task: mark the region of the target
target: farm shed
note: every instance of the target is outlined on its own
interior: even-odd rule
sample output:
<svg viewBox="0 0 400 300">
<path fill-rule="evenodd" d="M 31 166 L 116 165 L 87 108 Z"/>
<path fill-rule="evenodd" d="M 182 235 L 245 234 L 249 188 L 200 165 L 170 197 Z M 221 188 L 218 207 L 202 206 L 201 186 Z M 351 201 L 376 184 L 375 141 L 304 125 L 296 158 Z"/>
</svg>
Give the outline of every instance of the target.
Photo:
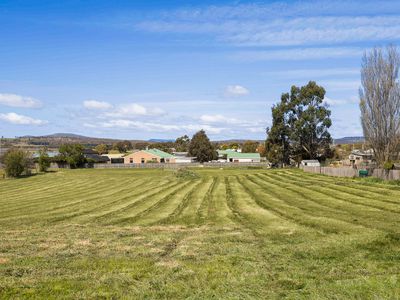
<svg viewBox="0 0 400 300">
<path fill-rule="evenodd" d="M 196 159 L 197 158 L 188 156 L 188 152 L 174 152 L 173 154 L 175 158 L 175 162 L 178 163 L 191 163 L 195 162 Z"/>
<path fill-rule="evenodd" d="M 349 156 L 349 160 L 351 165 L 368 165 L 372 163 L 374 158 L 374 151 L 371 149 L 365 151 L 361 150 L 353 150 Z"/>
<path fill-rule="evenodd" d="M 124 157 L 124 163 L 126 164 L 130 164 L 137 163 L 135 164 L 146 163 L 176 163 L 175 156 L 174 156 L 166 152 L 156 149 L 150 149 L 146 150 L 143 150 L 132 153 L 125 156 Z"/>
<path fill-rule="evenodd" d="M 321 166 L 319 161 L 317 160 L 302 160 L 301 162 L 301 166 L 319 167 Z"/>
<path fill-rule="evenodd" d="M 237 162 L 239 163 L 244 162 L 248 163 L 255 162 L 259 163 L 261 160 L 260 154 L 258 153 L 245 153 L 233 152 L 233 151 L 227 153 L 227 162 Z"/>
</svg>

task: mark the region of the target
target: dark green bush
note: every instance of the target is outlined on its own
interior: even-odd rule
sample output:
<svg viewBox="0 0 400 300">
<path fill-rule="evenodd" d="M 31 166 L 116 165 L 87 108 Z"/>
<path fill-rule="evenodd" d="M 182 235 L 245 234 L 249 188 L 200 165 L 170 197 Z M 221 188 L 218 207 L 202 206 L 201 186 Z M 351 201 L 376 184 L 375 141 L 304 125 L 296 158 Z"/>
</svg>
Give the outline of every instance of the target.
<svg viewBox="0 0 400 300">
<path fill-rule="evenodd" d="M 47 148 L 44 148 L 40 150 L 38 161 L 39 169 L 40 172 L 46 172 L 50 166 L 51 161 L 49 156 L 47 152 Z"/>
<path fill-rule="evenodd" d="M 18 177 L 24 174 L 29 176 L 30 172 L 30 168 L 32 167 L 32 159 L 30 154 L 26 151 L 19 149 L 11 149 L 6 152 L 3 159 L 3 162 L 5 166 L 5 172 L 8 177 Z"/>
<path fill-rule="evenodd" d="M 383 168 L 386 170 L 390 170 L 394 169 L 394 163 L 390 161 L 388 161 L 384 163 Z"/>
</svg>

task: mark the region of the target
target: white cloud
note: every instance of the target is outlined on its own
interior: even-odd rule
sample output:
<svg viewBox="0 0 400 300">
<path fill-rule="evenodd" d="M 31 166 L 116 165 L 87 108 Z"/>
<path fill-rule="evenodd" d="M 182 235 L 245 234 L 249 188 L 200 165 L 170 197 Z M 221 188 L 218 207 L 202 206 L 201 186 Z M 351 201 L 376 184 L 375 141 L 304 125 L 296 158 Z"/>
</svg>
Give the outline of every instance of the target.
<svg viewBox="0 0 400 300">
<path fill-rule="evenodd" d="M 114 111 L 106 113 L 105 115 L 109 117 L 122 117 L 143 116 L 156 116 L 164 114 L 165 112 L 161 109 L 157 107 L 152 108 L 148 108 L 144 106 L 134 103 L 131 103 L 127 104 L 122 104 L 117 107 Z"/>
<path fill-rule="evenodd" d="M 28 97 L 15 94 L 0 94 L 0 104 L 1 104 L 12 107 L 31 108 L 38 108 L 42 106 L 42 102 L 32 97 Z"/>
<path fill-rule="evenodd" d="M 224 123 L 231 124 L 240 123 L 240 121 L 234 118 L 229 118 L 224 116 L 220 114 L 210 115 L 211 114 L 207 114 L 200 116 L 200 120 L 207 123 Z"/>
<path fill-rule="evenodd" d="M 103 110 L 110 109 L 114 106 L 113 105 L 107 102 L 100 101 L 94 100 L 87 100 L 83 102 L 84 107 L 91 110 Z"/>
<path fill-rule="evenodd" d="M 38 119 L 34 119 L 30 117 L 13 113 L 8 113 L 4 114 L 0 114 L 0 119 L 10 123 L 12 124 L 23 125 L 44 125 L 48 123 L 47 121 L 42 120 Z"/>
<path fill-rule="evenodd" d="M 230 85 L 226 87 L 225 91 L 226 95 L 231 96 L 241 96 L 249 94 L 249 90 L 246 88 L 240 85 Z"/>
<path fill-rule="evenodd" d="M 239 131 L 255 133 L 265 132 L 265 121 L 255 120 L 250 121 L 243 119 L 232 118 L 219 114 L 205 114 L 200 116 L 199 120 L 206 124 L 218 124 L 222 126 L 230 125 L 229 126 L 231 132 Z"/>
</svg>

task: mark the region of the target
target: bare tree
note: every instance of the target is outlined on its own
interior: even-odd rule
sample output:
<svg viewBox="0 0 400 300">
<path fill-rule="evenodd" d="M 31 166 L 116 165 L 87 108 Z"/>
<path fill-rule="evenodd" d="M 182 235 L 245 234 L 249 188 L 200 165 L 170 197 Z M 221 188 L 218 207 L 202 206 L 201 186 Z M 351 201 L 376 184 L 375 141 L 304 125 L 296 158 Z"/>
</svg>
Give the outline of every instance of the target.
<svg viewBox="0 0 400 300">
<path fill-rule="evenodd" d="M 376 48 L 369 53 L 365 53 L 363 57 L 361 73 L 362 88 L 360 88 L 360 101 L 361 119 L 364 135 L 366 139 L 374 150 L 377 163 L 381 166 L 386 162 L 396 159 L 400 143 L 400 85 L 398 81 L 397 82 L 400 63 L 400 56 L 397 50 L 394 46 L 388 46 L 386 51 L 381 48 Z"/>
</svg>

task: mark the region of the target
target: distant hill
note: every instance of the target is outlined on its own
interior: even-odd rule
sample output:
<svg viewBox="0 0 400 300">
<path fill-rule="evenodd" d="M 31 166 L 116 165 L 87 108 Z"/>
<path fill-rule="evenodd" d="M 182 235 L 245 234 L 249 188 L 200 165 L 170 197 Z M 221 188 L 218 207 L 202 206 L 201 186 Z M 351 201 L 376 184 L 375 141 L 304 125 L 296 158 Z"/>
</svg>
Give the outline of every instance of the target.
<svg viewBox="0 0 400 300">
<path fill-rule="evenodd" d="M 162 143 L 171 142 L 175 142 L 175 140 L 173 139 L 149 139 L 148 142 L 153 143 Z"/>
<path fill-rule="evenodd" d="M 55 138 L 67 138 L 84 139 L 93 139 L 92 137 L 88 137 L 80 135 L 69 133 L 54 133 L 56 134 L 47 135 L 42 137 L 50 138 L 54 137 Z"/>
<path fill-rule="evenodd" d="M 354 137 L 345 137 L 337 139 L 334 140 L 335 144 L 351 144 L 362 143 L 366 140 L 365 139 L 364 137 L 356 136 Z"/>
<path fill-rule="evenodd" d="M 19 137 L 20 138 L 64 138 L 83 139 L 93 139 L 93 138 L 75 134 L 69 133 L 56 133 L 54 134 L 47 135 L 41 136 L 37 136 L 27 135 Z"/>
</svg>

